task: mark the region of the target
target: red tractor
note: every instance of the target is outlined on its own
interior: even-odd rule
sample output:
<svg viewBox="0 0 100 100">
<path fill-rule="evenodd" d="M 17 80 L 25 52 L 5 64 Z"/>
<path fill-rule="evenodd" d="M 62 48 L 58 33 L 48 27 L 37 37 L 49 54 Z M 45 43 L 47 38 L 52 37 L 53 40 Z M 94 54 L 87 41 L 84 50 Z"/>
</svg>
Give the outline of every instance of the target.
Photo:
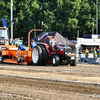
<svg viewBox="0 0 100 100">
<path fill-rule="evenodd" d="M 56 51 L 52 52 L 52 48 L 49 46 L 50 45 L 46 43 L 46 39 L 47 41 L 48 37 L 51 37 L 56 40 L 53 36 L 48 36 L 44 39 L 44 43 L 37 43 L 37 47 L 36 45 L 32 50 L 31 55 L 32 60 L 34 65 L 46 65 L 52 63 L 53 66 L 57 66 L 62 63 L 66 65 L 70 64 L 70 66 L 76 66 L 76 59 L 75 54 L 71 53 L 72 51 L 72 49 L 71 48 L 61 44 L 56 43 L 55 48 L 54 46 L 55 50 Z"/>
</svg>

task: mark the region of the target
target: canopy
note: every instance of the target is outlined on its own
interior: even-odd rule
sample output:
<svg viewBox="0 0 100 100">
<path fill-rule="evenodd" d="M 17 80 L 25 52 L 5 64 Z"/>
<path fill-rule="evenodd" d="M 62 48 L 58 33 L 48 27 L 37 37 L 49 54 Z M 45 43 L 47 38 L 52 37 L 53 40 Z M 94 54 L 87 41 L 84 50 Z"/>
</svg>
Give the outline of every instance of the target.
<svg viewBox="0 0 100 100">
<path fill-rule="evenodd" d="M 62 35 L 57 32 L 43 32 L 41 33 L 37 36 L 36 37 L 31 39 L 31 41 L 34 40 L 36 42 L 42 42 L 43 43 L 45 38 L 48 36 L 54 36 L 54 37 L 56 40 L 56 42 L 70 46 L 75 46 L 75 43 L 74 43 L 66 38 L 62 36 Z M 28 41 L 25 41 L 24 44 L 28 44 Z M 46 42 L 48 43 L 49 39 L 48 38 Z"/>
</svg>

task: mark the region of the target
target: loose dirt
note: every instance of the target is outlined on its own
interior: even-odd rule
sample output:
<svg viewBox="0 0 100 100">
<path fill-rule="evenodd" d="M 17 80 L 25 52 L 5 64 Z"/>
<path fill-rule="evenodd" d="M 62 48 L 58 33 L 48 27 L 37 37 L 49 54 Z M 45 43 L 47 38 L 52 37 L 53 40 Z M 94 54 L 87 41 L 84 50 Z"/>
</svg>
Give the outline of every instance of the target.
<svg viewBox="0 0 100 100">
<path fill-rule="evenodd" d="M 98 65 L 84 65 L 78 64 L 78 65 L 74 67 L 68 66 L 63 66 L 53 67 L 49 65 L 47 66 L 29 66 L 23 65 L 5 64 L 0 64 L 0 99 L 3 100 L 100 100 L 100 66 Z"/>
</svg>

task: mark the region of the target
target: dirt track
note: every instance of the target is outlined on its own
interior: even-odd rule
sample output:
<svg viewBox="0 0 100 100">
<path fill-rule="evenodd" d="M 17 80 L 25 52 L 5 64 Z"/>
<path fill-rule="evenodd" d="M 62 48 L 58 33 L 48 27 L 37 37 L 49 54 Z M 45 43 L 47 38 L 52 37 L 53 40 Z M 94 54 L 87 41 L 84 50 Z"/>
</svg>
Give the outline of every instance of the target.
<svg viewBox="0 0 100 100">
<path fill-rule="evenodd" d="M 60 66 L 56 67 L 48 66 L 29 66 L 23 65 L 5 64 L 0 64 L 0 96 L 1 100 L 7 100 L 8 97 L 11 100 L 100 100 L 100 65 L 78 65 L 75 67 L 67 66 Z M 6 99 L 5 97 L 6 95 Z"/>
</svg>

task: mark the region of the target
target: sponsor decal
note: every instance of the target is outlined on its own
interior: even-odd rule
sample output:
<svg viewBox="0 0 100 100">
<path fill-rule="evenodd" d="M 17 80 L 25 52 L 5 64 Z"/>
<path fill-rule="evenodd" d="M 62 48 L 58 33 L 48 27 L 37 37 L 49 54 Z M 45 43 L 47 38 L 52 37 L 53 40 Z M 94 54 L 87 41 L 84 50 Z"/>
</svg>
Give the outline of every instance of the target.
<svg viewBox="0 0 100 100">
<path fill-rule="evenodd" d="M 18 54 L 21 55 L 21 51 L 18 51 Z"/>
<path fill-rule="evenodd" d="M 18 55 L 24 55 L 26 54 L 20 51 L 18 51 Z"/>
<path fill-rule="evenodd" d="M 25 55 L 27 53 L 19 51 L 15 51 L 15 56 L 21 55 Z"/>
<path fill-rule="evenodd" d="M 18 56 L 18 52 L 16 50 L 15 52 L 15 56 Z"/>
<path fill-rule="evenodd" d="M 96 62 L 100 63 L 100 58 L 98 58 Z"/>
<path fill-rule="evenodd" d="M 25 55 L 25 53 L 20 53 L 22 52 L 18 53 L 20 55 Z"/>
<path fill-rule="evenodd" d="M 38 41 L 39 41 L 44 37 L 48 35 L 48 33 L 43 34 L 42 36 L 38 37 Z"/>
</svg>

